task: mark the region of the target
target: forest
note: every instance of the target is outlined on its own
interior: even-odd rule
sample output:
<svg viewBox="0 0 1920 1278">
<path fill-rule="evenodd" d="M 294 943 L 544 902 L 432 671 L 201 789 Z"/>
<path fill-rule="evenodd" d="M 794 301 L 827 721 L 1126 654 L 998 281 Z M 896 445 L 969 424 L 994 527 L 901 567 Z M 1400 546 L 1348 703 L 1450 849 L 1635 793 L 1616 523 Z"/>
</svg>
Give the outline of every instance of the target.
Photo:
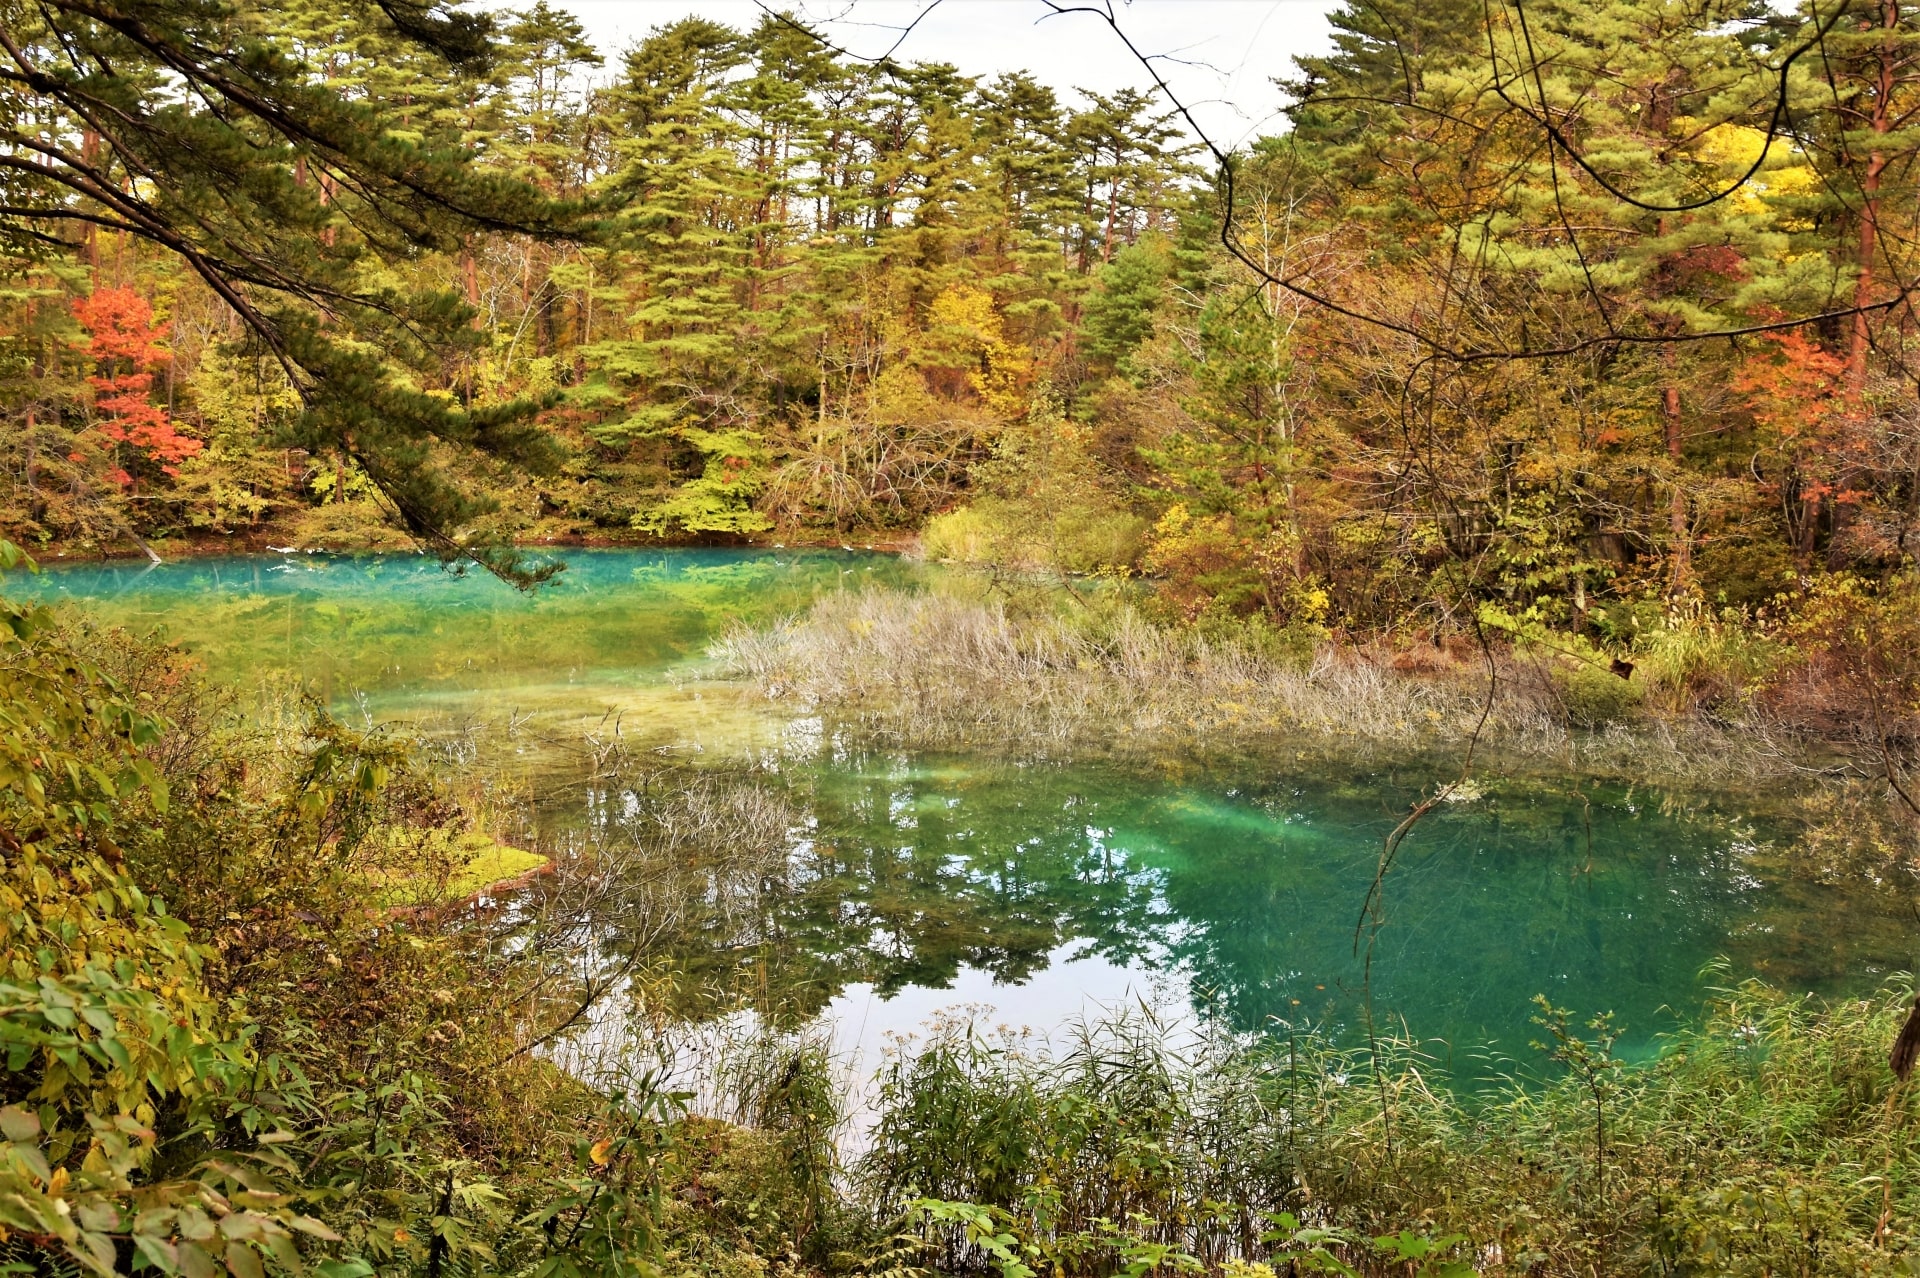
<svg viewBox="0 0 1920 1278">
<path fill-rule="evenodd" d="M 1337 12 L 1337 52 L 1299 64 L 1285 126 L 1218 168 L 1152 86 L 1075 105 L 1021 74 L 983 82 L 942 64 L 857 63 L 777 15 L 746 33 L 694 18 L 664 25 L 609 66 L 567 13 L 543 5 L 502 18 L 480 64 L 405 44 L 403 30 L 319 8 L 271 10 L 285 93 L 327 93 L 341 129 L 375 129 L 388 156 L 356 155 L 359 139 L 282 135 L 272 163 L 219 148 L 262 146 L 248 125 L 175 98 L 167 73 L 107 89 L 64 27 L 21 29 L 21 66 L 60 85 L 20 92 L 9 170 L 5 494 L 0 526 L 18 545 L 97 553 L 234 538 L 355 547 L 406 533 L 449 547 L 647 538 L 926 539 L 935 556 L 1151 576 L 1182 618 L 1249 618 L 1363 634 L 1408 624 L 1456 626 L 1475 600 L 1564 629 L 1604 627 L 1612 605 L 1653 599 L 1748 611 L 1838 573 L 1877 583 L 1899 573 L 1916 511 L 1906 275 L 1920 70 L 1904 10 L 1786 14 L 1739 5 L 1563 5 L 1492 13 L 1457 5 Z M 460 166 L 449 193 L 385 172 L 379 166 Z M 356 420 L 350 399 L 389 404 L 388 420 Z"/>
<path fill-rule="evenodd" d="M 0 1272 L 291 1275 L 1125 1278 L 1920 1273 L 1913 922 L 1920 910 L 1920 312 L 1920 9 L 1899 0 L 1340 0 L 1330 50 L 1281 71 L 1285 115 L 1243 147 L 1206 136 L 1155 68 L 1113 94 L 842 50 L 797 14 L 766 8 L 751 29 L 671 14 L 625 50 L 599 48 L 563 6 L 470 10 L 434 0 L 39 0 L 0 7 Z M 899 1039 L 855 1096 L 829 1019 L 846 991 L 946 990 L 966 971 L 1042 987 L 1069 955 L 1192 977 L 1188 1011 L 1124 1000 L 1043 1043 L 960 1016 Z M 1472 1051 L 1435 1005 L 1497 986 L 1522 1034 Z M 1043 0 L 1099 38 L 1128 39 L 1127 6 Z"/>
</svg>

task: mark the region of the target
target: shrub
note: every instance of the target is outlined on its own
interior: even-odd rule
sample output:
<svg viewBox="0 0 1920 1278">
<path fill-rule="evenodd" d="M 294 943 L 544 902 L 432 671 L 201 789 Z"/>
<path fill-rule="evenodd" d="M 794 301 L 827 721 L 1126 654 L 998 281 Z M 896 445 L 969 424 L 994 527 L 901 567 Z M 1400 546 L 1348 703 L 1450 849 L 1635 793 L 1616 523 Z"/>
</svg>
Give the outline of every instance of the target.
<svg viewBox="0 0 1920 1278">
<path fill-rule="evenodd" d="M 927 524 L 921 536 L 922 553 L 932 560 L 1084 574 L 1131 567 L 1139 557 L 1146 525 L 1144 520 L 1123 510 L 1097 504 L 1077 503 L 1049 510 L 1038 504 L 987 498 L 934 517 Z"/>
<path fill-rule="evenodd" d="M 1632 721 L 1643 700 L 1643 684 L 1616 674 L 1609 666 L 1590 658 L 1558 661 L 1553 664 L 1554 681 L 1570 722 L 1581 728 L 1595 728 Z"/>
</svg>

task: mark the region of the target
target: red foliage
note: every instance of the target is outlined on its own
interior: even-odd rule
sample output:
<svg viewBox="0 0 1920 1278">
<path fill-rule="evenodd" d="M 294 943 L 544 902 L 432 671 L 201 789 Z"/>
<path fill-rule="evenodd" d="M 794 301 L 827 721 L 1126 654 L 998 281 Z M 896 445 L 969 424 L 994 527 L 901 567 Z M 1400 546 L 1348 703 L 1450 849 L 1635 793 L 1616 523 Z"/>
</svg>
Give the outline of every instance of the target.
<svg viewBox="0 0 1920 1278">
<path fill-rule="evenodd" d="M 177 464 L 202 450 L 203 441 L 178 432 L 166 410 L 150 400 L 154 377 L 148 370 L 165 355 L 160 346 L 167 334 L 167 325 L 154 323 L 150 303 L 133 290 L 126 288 L 101 289 L 74 303 L 74 315 L 89 334 L 88 352 L 97 363 L 97 373 L 87 378 L 95 392 L 95 407 L 105 418 L 98 424 L 102 434 L 114 443 L 132 445 L 169 476 L 177 474 Z M 108 476 L 124 486 L 133 482 L 125 469 L 115 468 Z"/>
<path fill-rule="evenodd" d="M 1672 254 L 1665 264 L 1666 271 L 1677 291 L 1695 292 L 1716 286 L 1744 281 L 1750 274 L 1747 262 L 1741 254 L 1730 247 L 1713 245 L 1698 245 Z"/>
<path fill-rule="evenodd" d="M 1824 502 L 1855 504 L 1865 496 L 1848 483 L 1865 462 L 1861 412 L 1845 396 L 1846 361 L 1795 330 L 1766 335 L 1763 348 L 1743 363 L 1732 383 L 1745 396 L 1756 423 L 1772 431 L 1775 445 L 1788 461 L 1799 501 L 1815 511 Z"/>
<path fill-rule="evenodd" d="M 1766 334 L 1763 351 L 1743 364 L 1735 378 L 1735 388 L 1745 393 L 1756 420 L 1777 430 L 1785 438 L 1812 433 L 1833 418 L 1846 370 L 1845 360 L 1824 351 L 1797 331 Z"/>
</svg>

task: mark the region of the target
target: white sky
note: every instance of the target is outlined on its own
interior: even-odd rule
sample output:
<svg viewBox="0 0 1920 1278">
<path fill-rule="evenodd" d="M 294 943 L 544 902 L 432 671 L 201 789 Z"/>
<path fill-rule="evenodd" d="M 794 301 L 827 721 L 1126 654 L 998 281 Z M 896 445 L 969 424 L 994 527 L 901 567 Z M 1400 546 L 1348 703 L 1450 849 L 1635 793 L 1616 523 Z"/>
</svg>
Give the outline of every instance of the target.
<svg viewBox="0 0 1920 1278">
<path fill-rule="evenodd" d="M 1141 52 L 1159 58 L 1161 73 L 1217 143 L 1229 147 L 1278 129 L 1281 98 L 1271 79 L 1291 74 L 1293 56 L 1329 48 L 1325 12 L 1336 0 L 1114 0 L 1115 14 Z M 1052 16 L 1040 0 L 941 0 L 901 42 L 894 56 L 903 61 L 950 61 L 964 73 L 988 78 L 1003 70 L 1024 70 L 1065 94 L 1077 86 L 1108 93 L 1125 86 L 1149 87 L 1147 74 L 1103 21 L 1087 13 Z M 658 26 L 693 13 L 743 29 L 757 25 L 762 12 L 752 0 L 549 0 L 577 15 L 595 41 L 611 56 Z M 836 44 L 854 54 L 875 57 L 885 54 L 926 5 L 925 0 L 769 0 L 779 8 L 789 9 Z"/>
</svg>

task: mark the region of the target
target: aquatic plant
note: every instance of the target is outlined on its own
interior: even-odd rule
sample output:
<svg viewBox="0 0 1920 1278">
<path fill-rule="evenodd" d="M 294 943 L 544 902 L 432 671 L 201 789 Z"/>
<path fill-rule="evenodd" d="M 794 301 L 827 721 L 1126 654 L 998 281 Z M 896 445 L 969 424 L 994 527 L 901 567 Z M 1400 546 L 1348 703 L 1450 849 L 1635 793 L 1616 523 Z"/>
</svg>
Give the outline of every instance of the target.
<svg viewBox="0 0 1920 1278">
<path fill-rule="evenodd" d="M 936 750 L 990 742 L 1044 753 L 1189 750 L 1223 752 L 1282 744 L 1405 752 L 1458 747 L 1488 717 L 1481 737 L 1506 760 L 1547 757 L 1564 766 L 1634 775 L 1732 777 L 1781 774 L 1806 751 L 1802 739 L 1756 709 L 1729 732 L 1724 717 L 1635 714 L 1641 687 L 1600 664 L 1519 646 L 1480 651 L 1421 643 L 1409 648 L 1322 646 L 1305 654 L 1263 646 L 1254 635 L 1213 635 L 1155 624 L 1117 592 L 1075 593 L 990 578 L 921 593 L 874 589 L 833 593 L 777 626 L 735 626 L 709 649 L 723 671 L 777 702 L 819 709 L 868 739 Z"/>
</svg>

